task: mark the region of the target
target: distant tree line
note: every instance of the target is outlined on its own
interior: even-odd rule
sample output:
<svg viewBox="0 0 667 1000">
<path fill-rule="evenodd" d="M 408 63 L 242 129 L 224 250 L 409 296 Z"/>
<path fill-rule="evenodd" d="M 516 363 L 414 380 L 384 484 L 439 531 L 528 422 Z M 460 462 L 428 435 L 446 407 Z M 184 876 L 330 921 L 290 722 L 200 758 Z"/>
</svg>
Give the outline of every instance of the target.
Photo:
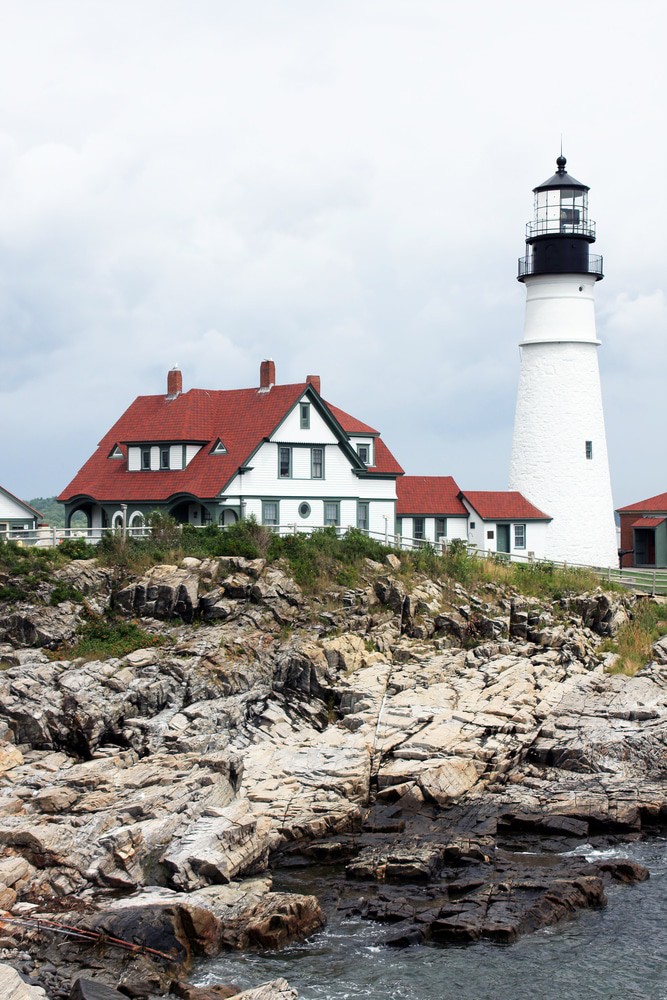
<svg viewBox="0 0 667 1000">
<path fill-rule="evenodd" d="M 52 526 L 65 528 L 65 510 L 63 505 L 57 501 L 55 497 L 38 497 L 28 501 L 29 505 L 40 511 L 45 522 Z"/>
</svg>

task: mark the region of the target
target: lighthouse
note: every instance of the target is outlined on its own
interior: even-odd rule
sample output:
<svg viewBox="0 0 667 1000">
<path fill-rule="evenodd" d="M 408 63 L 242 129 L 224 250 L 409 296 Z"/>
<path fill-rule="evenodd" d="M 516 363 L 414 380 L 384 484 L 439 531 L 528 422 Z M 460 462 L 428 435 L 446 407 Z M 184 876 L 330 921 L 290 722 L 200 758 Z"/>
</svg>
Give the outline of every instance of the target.
<svg viewBox="0 0 667 1000">
<path fill-rule="evenodd" d="M 534 189 L 534 217 L 526 226 L 526 256 L 519 260 L 518 280 L 526 286 L 526 306 L 510 470 L 510 486 L 552 517 L 547 531 L 546 556 L 554 561 L 604 567 L 618 565 L 617 547 L 600 382 L 594 303 L 595 284 L 603 277 L 602 258 L 589 251 L 595 240 L 595 223 L 588 218 L 588 187 L 566 172 L 566 158 L 558 156 L 556 173 Z"/>
</svg>

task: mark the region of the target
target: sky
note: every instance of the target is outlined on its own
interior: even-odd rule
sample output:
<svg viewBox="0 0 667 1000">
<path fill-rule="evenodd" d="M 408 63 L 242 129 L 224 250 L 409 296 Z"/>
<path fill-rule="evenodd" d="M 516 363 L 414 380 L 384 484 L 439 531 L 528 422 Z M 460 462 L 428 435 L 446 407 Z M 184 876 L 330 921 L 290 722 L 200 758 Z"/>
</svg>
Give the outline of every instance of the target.
<svg viewBox="0 0 667 1000">
<path fill-rule="evenodd" d="M 596 287 L 599 351 L 614 501 L 620 506 L 667 490 L 664 455 L 667 304 L 665 138 L 667 5 L 658 0 L 560 0 L 559 4 L 485 0 L 0 0 L 0 484 L 25 500 L 60 493 L 135 396 L 165 392 L 167 369 L 180 365 L 185 388 L 223 389 L 258 386 L 260 361 L 271 356 L 281 384 L 320 374 L 324 398 L 377 428 L 408 474 L 452 475 L 463 489 L 506 489 L 525 299 L 516 271 L 533 205 L 532 189 L 553 173 L 562 138 L 569 172 L 590 186 L 589 207 L 606 276 Z"/>
</svg>

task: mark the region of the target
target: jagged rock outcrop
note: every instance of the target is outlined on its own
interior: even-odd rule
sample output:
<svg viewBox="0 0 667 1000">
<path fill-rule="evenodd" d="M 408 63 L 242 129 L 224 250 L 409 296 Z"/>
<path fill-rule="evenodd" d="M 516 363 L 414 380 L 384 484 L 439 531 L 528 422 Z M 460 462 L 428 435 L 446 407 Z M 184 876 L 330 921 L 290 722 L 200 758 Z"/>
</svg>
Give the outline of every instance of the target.
<svg viewBox="0 0 667 1000">
<path fill-rule="evenodd" d="M 285 857 L 346 863 L 350 884 L 361 881 L 369 894 L 360 915 L 392 923 L 386 943 L 512 938 L 604 900 L 604 883 L 615 873 L 569 861 L 532 875 L 502 854 L 503 844 L 517 837 L 570 841 L 607 831 L 630 834 L 667 825 L 667 652 L 656 642 L 653 662 L 633 678 L 606 674 L 598 644 L 631 612 L 631 601 L 597 593 L 548 605 L 488 585 L 477 594 L 427 579 L 407 585 L 397 565 L 366 564 L 364 580 L 336 607 L 332 594 L 310 603 L 282 569 L 258 560 L 221 557 L 156 568 L 113 593 L 113 578 L 90 563 L 63 575 L 62 582 L 84 594 L 87 608 L 137 616 L 162 643 L 109 660 L 57 660 L 23 644 L 27 633 L 6 631 L 0 675 L 0 905 L 45 914 L 78 910 L 74 922 L 172 953 L 178 962 L 225 947 L 281 947 L 317 930 L 325 917 L 314 898 L 273 892 L 267 871 Z M 57 611 L 76 630 L 84 599 L 33 612 Z M 440 885 L 448 868 L 454 890 Z M 67 944 L 68 962 L 80 946 Z"/>
<path fill-rule="evenodd" d="M 23 603 L 7 613 L 0 613 L 0 640 L 17 645 L 29 647 L 42 647 L 54 650 L 73 641 L 83 618 L 83 608 L 71 601 L 66 601 L 54 607 L 47 607 Z"/>
</svg>

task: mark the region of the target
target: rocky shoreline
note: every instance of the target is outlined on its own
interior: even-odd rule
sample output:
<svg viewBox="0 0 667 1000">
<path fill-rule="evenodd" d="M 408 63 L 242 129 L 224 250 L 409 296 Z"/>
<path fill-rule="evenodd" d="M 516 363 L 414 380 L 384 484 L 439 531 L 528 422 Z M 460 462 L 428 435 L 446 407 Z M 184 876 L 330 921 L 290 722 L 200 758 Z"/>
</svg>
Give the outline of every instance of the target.
<svg viewBox="0 0 667 1000">
<path fill-rule="evenodd" d="M 0 902 L 7 918 L 0 926 L 0 976 L 23 975 L 2 994 L 16 998 L 221 997 L 295 997 L 284 981 L 239 995 L 229 983 L 214 992 L 186 984 L 191 960 L 227 949 L 281 948 L 322 928 L 329 908 L 385 923 L 387 946 L 487 939 L 505 942 L 604 902 L 607 883 L 643 880 L 647 871 L 629 862 L 594 864 L 562 853 L 592 839 L 644 837 L 667 827 L 667 643 L 656 643 L 653 660 L 634 678 L 606 673 L 611 657 L 598 649 L 644 598 L 596 593 L 547 604 L 487 584 L 476 593 L 423 578 L 406 579 L 396 556 L 382 564 L 366 561 L 363 587 L 307 599 L 283 569 L 260 560 L 226 557 L 155 567 L 143 577 L 126 581 L 92 561 L 73 561 L 24 601 L 0 605 Z M 119 659 L 57 659 L 84 621 L 114 613 L 139 621 L 156 642 Z M 322 897 L 273 889 L 273 878 L 296 867 L 330 865 L 331 876 Z M 75 588 L 81 599 L 49 603 L 55 586 Z"/>
</svg>

